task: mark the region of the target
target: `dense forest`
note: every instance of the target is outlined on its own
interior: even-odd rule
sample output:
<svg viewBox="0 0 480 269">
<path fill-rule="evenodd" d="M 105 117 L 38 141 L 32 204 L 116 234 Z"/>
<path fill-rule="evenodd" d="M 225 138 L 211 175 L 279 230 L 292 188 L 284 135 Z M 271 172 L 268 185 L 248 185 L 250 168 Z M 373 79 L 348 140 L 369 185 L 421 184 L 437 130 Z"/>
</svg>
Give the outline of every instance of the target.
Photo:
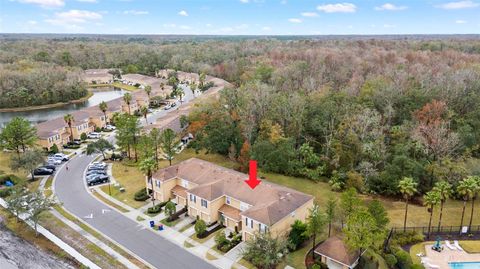
<svg viewBox="0 0 480 269">
<path fill-rule="evenodd" d="M 86 85 L 84 85 L 81 79 L 81 70 L 77 68 L 66 68 L 53 63 L 38 62 L 33 60 L 21 60 L 10 63 L 0 63 L 0 108 L 19 108 L 29 106 L 34 106 L 58 103 L 79 99 L 87 95 Z"/>
<path fill-rule="evenodd" d="M 205 73 L 223 78 L 235 84 L 235 88 L 223 91 L 219 100 L 212 100 L 197 108 L 189 117 L 189 130 L 197 135 L 194 147 L 225 155 L 245 165 L 249 158 L 256 158 L 263 170 L 304 177 L 314 180 L 328 180 L 335 191 L 354 186 L 360 192 L 398 195 L 398 181 L 406 176 L 415 178 L 422 192 L 430 190 L 435 182 L 445 180 L 455 186 L 465 176 L 480 173 L 479 169 L 469 165 L 480 153 L 480 41 L 455 39 L 433 40 L 404 39 L 370 40 L 222 40 L 165 42 L 149 40 L 67 40 L 37 39 L 6 41 L 0 44 L 0 62 L 6 66 L 25 61 L 57 68 L 120 68 L 126 73 L 154 74 L 157 69 L 169 68 L 190 72 Z"/>
</svg>

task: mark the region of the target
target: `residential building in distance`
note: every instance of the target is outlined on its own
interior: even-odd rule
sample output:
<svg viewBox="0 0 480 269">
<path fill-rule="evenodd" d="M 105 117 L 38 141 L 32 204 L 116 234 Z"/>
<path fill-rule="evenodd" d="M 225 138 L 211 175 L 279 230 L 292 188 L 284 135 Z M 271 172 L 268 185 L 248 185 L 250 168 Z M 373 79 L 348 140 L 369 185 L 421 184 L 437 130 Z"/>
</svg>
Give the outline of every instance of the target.
<svg viewBox="0 0 480 269">
<path fill-rule="evenodd" d="M 269 231 L 274 235 L 286 235 L 294 221 L 298 219 L 305 221 L 313 204 L 314 200 L 312 196 L 281 186 L 263 182 L 254 189 L 250 188 L 244 181 L 248 179 L 248 175 L 195 158 L 191 158 L 180 163 L 157 171 L 152 178 L 153 182 L 146 179 L 147 189 L 152 190 L 152 184 L 155 199 L 162 201 L 171 200 L 180 205 L 186 206 L 190 217 L 204 220 L 208 224 L 219 222 L 232 231 L 241 232 L 243 240 L 251 239 L 258 233 Z"/>
</svg>

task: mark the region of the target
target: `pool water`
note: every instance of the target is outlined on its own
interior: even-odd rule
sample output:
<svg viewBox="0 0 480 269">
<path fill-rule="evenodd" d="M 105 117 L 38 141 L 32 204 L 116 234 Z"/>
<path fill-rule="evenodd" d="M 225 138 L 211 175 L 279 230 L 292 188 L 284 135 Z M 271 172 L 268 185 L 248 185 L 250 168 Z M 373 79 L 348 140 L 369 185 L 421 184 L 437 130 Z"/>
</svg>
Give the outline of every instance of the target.
<svg viewBox="0 0 480 269">
<path fill-rule="evenodd" d="M 480 262 L 453 262 L 448 264 L 451 269 L 480 269 Z"/>
</svg>

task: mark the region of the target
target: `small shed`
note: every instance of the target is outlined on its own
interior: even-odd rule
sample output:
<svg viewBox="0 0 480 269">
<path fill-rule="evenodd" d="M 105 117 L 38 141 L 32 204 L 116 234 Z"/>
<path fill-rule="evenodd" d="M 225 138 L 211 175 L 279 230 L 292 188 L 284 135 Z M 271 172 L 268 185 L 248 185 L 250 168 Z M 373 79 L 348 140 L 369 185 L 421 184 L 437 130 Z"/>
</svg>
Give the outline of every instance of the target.
<svg viewBox="0 0 480 269">
<path fill-rule="evenodd" d="M 341 238 L 337 236 L 334 236 L 329 238 L 315 248 L 314 252 L 321 257 L 321 261 L 327 265 L 331 269 L 351 269 L 355 267 L 358 263 L 361 255 L 359 251 L 350 251 Z"/>
</svg>

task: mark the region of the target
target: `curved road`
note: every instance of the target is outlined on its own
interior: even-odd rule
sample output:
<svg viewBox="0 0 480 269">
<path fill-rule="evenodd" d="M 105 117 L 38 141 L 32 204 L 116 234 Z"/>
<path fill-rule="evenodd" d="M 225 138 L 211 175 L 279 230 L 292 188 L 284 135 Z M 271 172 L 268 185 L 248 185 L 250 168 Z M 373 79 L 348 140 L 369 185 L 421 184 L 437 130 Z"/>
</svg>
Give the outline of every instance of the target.
<svg viewBox="0 0 480 269">
<path fill-rule="evenodd" d="M 59 200 L 68 211 L 86 222 L 93 227 L 156 268 L 163 269 L 213 269 L 215 267 L 202 259 L 192 254 L 181 247 L 153 233 L 158 233 L 141 225 L 125 216 L 96 199 L 88 192 L 84 182 L 83 176 L 88 164 L 96 157 L 92 156 L 80 155 L 71 159 L 68 163 L 69 170 L 65 170 L 65 165 L 58 169 L 54 185 L 55 193 Z M 155 120 L 171 111 L 160 111 L 155 115 L 151 119 Z M 194 97 L 186 90 L 186 102 L 190 101 Z M 94 218 L 84 218 L 92 214 Z M 111 209 L 103 213 L 102 209 Z"/>
</svg>

